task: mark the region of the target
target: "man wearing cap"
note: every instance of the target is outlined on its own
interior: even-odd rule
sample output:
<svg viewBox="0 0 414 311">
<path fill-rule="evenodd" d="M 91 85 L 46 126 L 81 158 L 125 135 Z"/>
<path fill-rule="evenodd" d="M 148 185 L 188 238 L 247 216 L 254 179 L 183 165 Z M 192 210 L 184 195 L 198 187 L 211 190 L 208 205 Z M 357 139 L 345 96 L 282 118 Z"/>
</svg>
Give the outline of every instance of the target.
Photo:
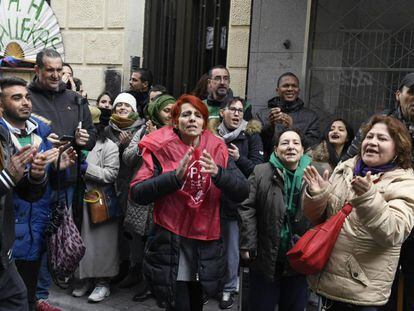
<svg viewBox="0 0 414 311">
<path fill-rule="evenodd" d="M 411 135 L 413 146 L 414 148 L 414 73 L 408 73 L 401 81 L 398 89 L 395 94 L 397 103 L 396 108 L 392 110 L 387 110 L 382 113 L 384 115 L 391 116 L 401 121 L 408 129 Z M 401 250 L 400 261 L 402 273 L 404 276 L 404 298 L 406 296 L 407 310 L 414 310 L 414 231 L 412 231 L 410 235 L 403 244 Z M 361 142 L 361 130 L 360 130 L 350 146 L 342 160 L 348 159 L 356 155 Z M 395 310 L 396 306 L 397 287 L 398 281 L 398 275 L 397 275 L 393 288 L 389 302 L 386 306 L 386 310 Z M 414 152 L 412 162 L 414 163 Z"/>
<path fill-rule="evenodd" d="M 381 115 L 391 116 L 401 121 L 406 126 L 409 131 L 414 143 L 414 73 L 410 73 L 405 76 L 401 81 L 398 89 L 395 93 L 397 103 L 396 108 L 392 109 L 388 109 L 382 112 Z M 360 130 L 352 142 L 346 153 L 342 158 L 342 160 L 346 160 L 353 157 L 357 155 L 358 151 L 361 141 L 361 128 Z M 413 162 L 414 164 L 414 157 Z"/>
</svg>

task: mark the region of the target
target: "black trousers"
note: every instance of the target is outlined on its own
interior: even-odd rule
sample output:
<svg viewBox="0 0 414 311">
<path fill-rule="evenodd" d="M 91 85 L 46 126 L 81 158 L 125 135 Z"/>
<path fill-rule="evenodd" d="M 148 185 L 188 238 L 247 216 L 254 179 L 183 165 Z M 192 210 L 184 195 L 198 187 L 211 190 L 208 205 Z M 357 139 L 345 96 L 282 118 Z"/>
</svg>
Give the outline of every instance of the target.
<svg viewBox="0 0 414 311">
<path fill-rule="evenodd" d="M 29 310 L 34 310 L 34 306 L 36 301 L 36 294 L 37 282 L 41 263 L 41 259 L 35 261 L 16 260 L 15 263 L 18 271 L 26 286 L 27 290 L 27 294 L 29 306 Z"/>
<path fill-rule="evenodd" d="M 175 299 L 176 303 L 175 306 L 171 306 L 167 307 L 168 311 L 203 311 L 203 293 L 202 286 L 200 282 L 194 282 L 176 281 L 176 295 Z"/>
<path fill-rule="evenodd" d="M 27 291 L 24 283 L 18 272 L 14 263 L 11 263 L 8 268 L 0 272 L 0 311 L 28 311 Z"/>
</svg>

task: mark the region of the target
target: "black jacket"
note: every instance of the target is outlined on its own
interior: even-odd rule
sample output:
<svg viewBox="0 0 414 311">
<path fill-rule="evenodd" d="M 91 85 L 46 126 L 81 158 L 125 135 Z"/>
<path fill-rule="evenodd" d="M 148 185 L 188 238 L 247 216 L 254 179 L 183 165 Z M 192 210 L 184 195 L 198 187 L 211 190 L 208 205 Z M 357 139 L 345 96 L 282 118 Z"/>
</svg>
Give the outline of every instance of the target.
<svg viewBox="0 0 414 311">
<path fill-rule="evenodd" d="M 154 238 L 150 238 L 145 255 L 143 271 L 150 284 L 152 291 L 158 300 L 167 302 L 174 305 L 175 293 L 175 283 L 177 278 L 181 239 L 186 239 L 175 234 L 157 225 L 156 228 Z M 203 286 L 204 291 L 211 297 L 215 297 L 222 288 L 222 279 L 224 278 L 226 269 L 226 262 L 224 248 L 222 239 L 213 241 L 206 241 L 194 240 L 196 245 L 197 262 L 199 279 Z M 137 184 L 129 190 L 131 199 L 139 204 L 148 204 L 155 201 L 159 197 L 166 195 L 180 189 L 181 185 L 176 176 L 174 171 L 162 174 L 160 165 L 156 163 L 155 168 L 154 177 Z M 219 168 L 219 173 L 213 180 L 214 184 L 233 200 L 237 202 L 243 201 L 248 196 L 248 184 L 246 179 L 237 168 L 233 160 L 230 157 L 227 169 Z"/>
<path fill-rule="evenodd" d="M 278 253 L 280 237 L 280 232 L 283 222 L 286 210 L 285 204 L 283 199 L 284 185 L 283 177 L 278 170 L 273 167 L 270 163 L 258 164 L 249 178 L 250 188 L 249 198 L 243 202 L 239 210 L 239 214 L 241 219 L 240 236 L 240 249 L 250 251 L 251 255 L 258 254 L 251 263 L 250 268 L 258 272 L 270 281 L 273 281 L 276 273 L 281 272 L 287 274 L 296 274 L 288 265 L 286 261 L 284 267 L 280 267 L 276 265 Z M 303 215 L 301 206 L 299 207 L 296 216 L 291 222 L 292 230 L 292 234 L 300 236 L 304 234 L 309 227 L 309 223 Z"/>
<path fill-rule="evenodd" d="M 65 135 L 74 136 L 80 120 L 82 123 L 82 127 L 88 131 L 89 136 L 89 140 L 86 145 L 81 149 L 92 150 L 95 145 L 97 136 L 96 132 L 87 103 L 78 93 L 66 89 L 66 84 L 61 82 L 57 91 L 49 91 L 42 88 L 37 81 L 33 81 L 28 87 L 31 95 L 32 107 L 32 111 L 40 120 L 45 122 L 52 128 L 52 132 L 56 133 L 59 137 Z M 70 176 L 64 181 L 72 185 L 76 180 L 76 166 L 70 167 Z"/>
<path fill-rule="evenodd" d="M 33 113 L 43 118 L 43 120 L 51 127 L 53 132 L 60 136 L 63 135 L 67 135 L 74 136 L 79 123 L 79 121 L 82 121 L 82 128 L 86 129 L 90 135 L 88 143 L 83 149 L 92 150 L 96 142 L 96 131 L 93 125 L 91 116 L 87 102 L 78 93 L 66 89 L 66 84 L 61 82 L 57 91 L 49 91 L 41 88 L 38 82 L 34 81 L 29 86 L 29 90 L 31 95 L 32 107 Z M 83 120 L 79 119 L 82 114 Z"/>
<path fill-rule="evenodd" d="M 304 138 L 302 143 L 306 149 L 317 144 L 320 140 L 321 137 L 319 125 L 319 121 L 317 115 L 314 111 L 304 107 L 304 104 L 302 100 L 298 98 L 294 103 L 288 103 L 282 102 L 279 97 L 274 97 L 268 101 L 268 108 L 261 109 L 257 114 L 257 118 L 263 124 L 262 135 L 261 133 L 265 154 L 265 160 L 268 160 L 274 148 L 274 143 L 276 135 L 284 128 L 283 125 L 277 124 L 272 127 L 268 120 L 269 112 L 271 108 L 279 107 L 285 113 L 292 117 L 293 121 L 293 128 L 299 129 Z"/>
<path fill-rule="evenodd" d="M 263 144 L 260 136 L 261 128 L 260 122 L 252 119 L 248 123 L 246 130 L 241 132 L 237 138 L 231 142 L 238 147 L 240 156 L 239 159 L 235 162 L 240 171 L 248 178 L 256 165 L 264 162 Z M 234 202 L 224 195 L 223 195 L 221 199 L 222 216 L 227 218 L 234 219 L 238 218 L 237 210 L 241 203 Z M 218 122 L 209 122 L 209 127 L 216 135 L 217 129 L 221 122 L 216 119 Z"/>
<path fill-rule="evenodd" d="M 8 172 L 7 168 L 9 164 L 13 148 L 10 137 L 10 133 L 0 125 L 0 141 L 3 153 L 1 156 L 3 157 L 2 162 L 4 166 L 0 170 L 0 213 L 1 253 L 0 265 L 5 269 L 12 253 L 7 254 L 12 247 L 15 239 L 15 227 L 13 213 L 13 206 L 12 197 L 13 191 L 16 191 L 19 196 L 30 202 L 34 202 L 40 199 L 43 195 L 46 188 L 47 178 L 40 184 L 31 182 L 26 172 L 24 176 L 18 183 L 13 186 L 14 181 Z"/>
</svg>

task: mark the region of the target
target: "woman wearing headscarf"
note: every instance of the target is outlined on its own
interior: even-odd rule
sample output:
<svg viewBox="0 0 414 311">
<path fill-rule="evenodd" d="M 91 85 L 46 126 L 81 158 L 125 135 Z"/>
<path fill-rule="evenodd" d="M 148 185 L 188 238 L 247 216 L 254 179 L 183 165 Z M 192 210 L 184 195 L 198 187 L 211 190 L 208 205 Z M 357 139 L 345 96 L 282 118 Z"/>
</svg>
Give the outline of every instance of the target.
<svg viewBox="0 0 414 311">
<path fill-rule="evenodd" d="M 232 158 L 228 156 L 227 148 L 223 141 L 206 129 L 208 118 L 208 109 L 197 97 L 190 95 L 182 95 L 171 110 L 173 127 L 167 125 L 143 138 L 139 146 L 142 151 L 143 164 L 131 184 L 130 198 L 140 204 L 148 204 L 154 201 L 154 235 L 149 243 L 144 262 L 144 273 L 151 286 L 151 290 L 159 301 L 167 302 L 167 310 L 190 310 L 194 311 L 203 309 L 203 290 L 210 296 L 215 297 L 221 289 L 221 283 L 225 273 L 225 260 L 220 228 L 220 198 L 223 193 L 236 202 L 242 201 L 248 195 L 248 185 L 246 179 L 237 168 Z"/>
</svg>

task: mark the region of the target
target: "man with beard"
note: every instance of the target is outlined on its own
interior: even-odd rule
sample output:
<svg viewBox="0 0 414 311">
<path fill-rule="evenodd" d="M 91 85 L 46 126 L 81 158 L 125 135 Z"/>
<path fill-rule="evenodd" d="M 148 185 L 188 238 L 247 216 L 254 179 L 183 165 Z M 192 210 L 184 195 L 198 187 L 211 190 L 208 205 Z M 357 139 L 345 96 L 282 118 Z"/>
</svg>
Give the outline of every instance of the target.
<svg viewBox="0 0 414 311">
<path fill-rule="evenodd" d="M 153 75 L 151 71 L 147 69 L 143 68 L 139 68 L 131 73 L 131 76 L 129 82 L 130 89 L 127 92 L 134 96 L 136 100 L 137 106 L 137 111 L 140 117 L 143 118 L 145 117 L 144 113 L 144 109 L 147 104 L 148 100 L 149 93 L 153 83 Z"/>
<path fill-rule="evenodd" d="M 44 247 L 44 230 L 49 220 L 49 201 L 50 191 L 45 192 L 47 184 L 46 171 L 46 166 L 58 156 L 58 149 L 44 151 L 50 148 L 50 144 L 46 138 L 49 130 L 47 126 L 31 118 L 31 103 L 24 80 L 16 78 L 2 78 L 0 82 L 0 109 L 3 113 L 0 122 L 0 310 L 28 310 L 27 297 L 29 297 L 31 311 L 35 300 L 34 294 L 41 255 Z M 15 227 L 17 232 L 17 238 L 13 246 L 15 238 Z M 15 271 L 17 266 L 21 276 Z M 13 258 L 17 259 L 15 265 Z"/>
<path fill-rule="evenodd" d="M 387 110 L 382 113 L 384 115 L 391 116 L 401 121 L 408 129 L 411 135 L 412 141 L 414 147 L 414 73 L 408 73 L 401 81 L 398 89 L 395 93 L 397 104 L 395 109 Z M 414 310 L 414 231 L 412 231 L 410 235 L 402 245 L 400 258 L 401 270 L 404 277 L 404 294 L 407 310 Z M 361 141 L 361 129 L 356 137 L 355 137 L 342 160 L 346 160 L 356 155 L 358 151 Z M 399 278 L 397 273 L 397 276 L 394 282 L 389 302 L 384 308 L 384 310 L 396 310 L 397 291 Z M 414 164 L 414 153 L 412 161 Z"/>
<path fill-rule="evenodd" d="M 261 122 L 263 126 L 261 134 L 265 153 L 265 159 L 269 159 L 270 155 L 274 148 L 274 139 L 280 131 L 285 128 L 292 127 L 299 129 L 304 137 L 303 142 L 305 149 L 311 147 L 320 141 L 320 134 L 319 123 L 317 115 L 314 111 L 304 107 L 304 102 L 298 97 L 300 90 L 298 77 L 294 74 L 290 72 L 285 72 L 278 78 L 276 90 L 277 96 L 268 101 L 268 108 L 263 109 L 258 112 L 257 117 Z"/>
<path fill-rule="evenodd" d="M 234 96 L 230 88 L 230 75 L 229 70 L 225 67 L 221 65 L 218 65 L 211 68 L 208 73 L 208 95 L 207 99 L 203 101 L 207 106 L 209 111 L 209 119 L 220 119 L 220 107 L 226 102 Z M 252 108 L 250 104 L 246 102 L 244 109 L 243 118 L 248 121 L 252 118 L 251 108 Z"/>
</svg>

